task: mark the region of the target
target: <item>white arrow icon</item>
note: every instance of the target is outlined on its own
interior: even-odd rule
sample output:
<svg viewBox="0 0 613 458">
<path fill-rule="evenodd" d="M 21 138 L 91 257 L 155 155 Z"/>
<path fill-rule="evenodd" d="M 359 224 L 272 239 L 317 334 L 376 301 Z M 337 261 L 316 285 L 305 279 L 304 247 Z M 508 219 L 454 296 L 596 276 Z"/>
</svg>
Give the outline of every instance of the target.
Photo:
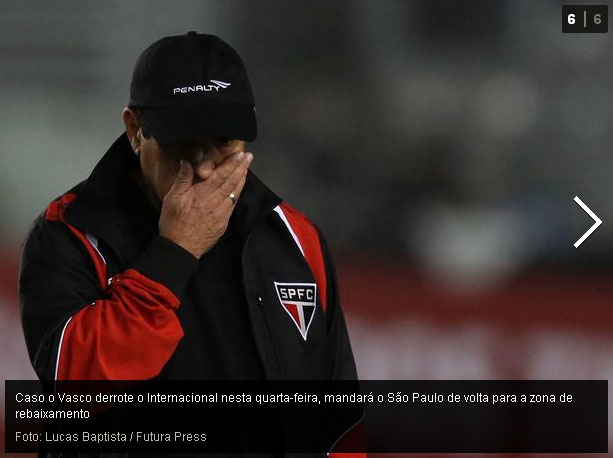
<svg viewBox="0 0 613 458">
<path fill-rule="evenodd" d="M 575 196 L 574 199 L 577 203 L 595 222 L 581 237 L 574 245 L 576 249 L 597 229 L 602 222 L 602 220 L 595 215 L 588 206 L 584 204 L 578 196 Z"/>
</svg>

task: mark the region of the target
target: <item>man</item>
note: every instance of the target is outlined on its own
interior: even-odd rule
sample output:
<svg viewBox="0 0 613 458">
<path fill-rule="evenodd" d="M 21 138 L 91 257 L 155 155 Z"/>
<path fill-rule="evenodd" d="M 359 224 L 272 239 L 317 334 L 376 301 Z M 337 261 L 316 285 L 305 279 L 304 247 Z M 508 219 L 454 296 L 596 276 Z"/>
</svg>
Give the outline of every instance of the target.
<svg viewBox="0 0 613 458">
<path fill-rule="evenodd" d="M 253 154 L 245 151 L 245 141 L 255 140 L 257 130 L 253 95 L 243 62 L 233 48 L 214 35 L 192 33 L 163 38 L 146 49 L 136 62 L 131 85 L 129 106 L 122 111 L 126 132 L 117 139 L 87 179 L 51 203 L 34 223 L 23 248 L 19 286 L 23 328 L 32 365 L 41 379 L 285 379 L 356 379 L 355 367 L 337 291 L 333 268 L 324 240 L 313 224 L 269 190 L 249 169 Z"/>
</svg>

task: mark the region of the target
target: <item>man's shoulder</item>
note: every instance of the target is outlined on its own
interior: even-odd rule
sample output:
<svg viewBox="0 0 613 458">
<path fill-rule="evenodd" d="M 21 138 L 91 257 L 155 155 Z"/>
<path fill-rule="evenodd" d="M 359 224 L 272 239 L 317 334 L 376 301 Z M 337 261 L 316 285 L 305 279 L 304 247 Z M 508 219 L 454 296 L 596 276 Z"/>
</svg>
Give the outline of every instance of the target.
<svg viewBox="0 0 613 458">
<path fill-rule="evenodd" d="M 281 201 L 274 209 L 274 211 L 285 227 L 285 229 L 291 236 L 302 254 L 308 261 L 312 261 L 318 263 L 322 261 L 322 255 L 326 248 L 326 243 L 323 234 L 317 225 L 306 215 L 285 201 Z"/>
<path fill-rule="evenodd" d="M 50 202 L 37 218 L 46 221 L 61 221 L 66 210 L 76 199 L 87 180 L 84 180 L 57 197 Z"/>
<path fill-rule="evenodd" d="M 25 272 L 43 274 L 48 269 L 57 267 L 58 263 L 73 261 L 80 262 L 85 258 L 86 253 L 81 245 L 61 219 L 62 207 L 70 198 L 71 194 L 66 193 L 56 199 L 34 219 L 29 228 L 23 242 L 20 259 L 20 277 Z"/>
<path fill-rule="evenodd" d="M 313 236 L 320 233 L 319 229 L 315 223 L 304 213 L 300 211 L 292 205 L 285 201 L 281 201 L 275 208 L 274 210 L 283 221 L 292 228 L 292 230 L 313 235 Z"/>
<path fill-rule="evenodd" d="M 63 216 L 67 208 L 76 198 L 85 181 L 82 181 L 54 199 L 34 218 L 27 231 L 25 241 L 26 242 L 34 237 L 52 237 L 50 238 L 61 237 L 67 233 L 63 221 Z"/>
</svg>

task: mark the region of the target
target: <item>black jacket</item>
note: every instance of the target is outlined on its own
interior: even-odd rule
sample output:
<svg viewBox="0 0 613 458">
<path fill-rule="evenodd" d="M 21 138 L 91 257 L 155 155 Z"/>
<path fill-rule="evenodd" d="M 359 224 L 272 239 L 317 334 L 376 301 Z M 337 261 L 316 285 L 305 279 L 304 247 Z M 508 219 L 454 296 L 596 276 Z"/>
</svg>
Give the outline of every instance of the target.
<svg viewBox="0 0 613 458">
<path fill-rule="evenodd" d="M 34 222 L 23 248 L 19 285 L 22 322 L 29 354 L 36 373 L 42 379 L 252 379 L 356 379 L 355 365 L 340 304 L 333 267 L 323 238 L 315 226 L 273 193 L 250 172 L 224 237 L 198 261 L 181 247 L 158 235 L 158 214 L 133 177 L 140 167 L 126 137 L 122 134 L 96 166 L 89 178 L 53 202 Z"/>
</svg>

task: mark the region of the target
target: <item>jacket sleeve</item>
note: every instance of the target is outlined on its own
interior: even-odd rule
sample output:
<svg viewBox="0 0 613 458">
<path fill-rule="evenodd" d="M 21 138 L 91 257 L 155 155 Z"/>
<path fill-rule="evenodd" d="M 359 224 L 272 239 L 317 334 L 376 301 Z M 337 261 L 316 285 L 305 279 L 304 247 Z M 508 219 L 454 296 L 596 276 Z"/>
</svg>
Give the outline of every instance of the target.
<svg viewBox="0 0 613 458">
<path fill-rule="evenodd" d="M 24 244 L 21 260 L 19 283 L 20 310 L 25 338 L 32 365 L 40 379 L 81 380 L 92 380 L 148 379 L 157 375 L 171 356 L 184 334 L 175 312 L 188 279 L 197 264 L 197 259 L 177 245 L 162 237 L 156 237 L 133 266 L 103 284 L 91 256 L 81 240 L 61 221 L 49 221 L 41 217 L 35 222 Z"/>
</svg>

